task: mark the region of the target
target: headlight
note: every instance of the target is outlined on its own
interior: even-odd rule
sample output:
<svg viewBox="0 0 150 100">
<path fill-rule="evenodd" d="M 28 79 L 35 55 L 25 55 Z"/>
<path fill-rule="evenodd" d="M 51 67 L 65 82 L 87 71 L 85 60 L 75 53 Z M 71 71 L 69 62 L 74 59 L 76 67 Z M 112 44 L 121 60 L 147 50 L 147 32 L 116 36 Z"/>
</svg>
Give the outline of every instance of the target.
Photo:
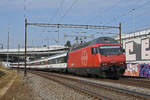
<svg viewBox="0 0 150 100">
<path fill-rule="evenodd" d="M 106 66 L 108 64 L 106 63 L 101 63 L 102 66 Z"/>
<path fill-rule="evenodd" d="M 121 65 L 124 65 L 126 63 L 124 62 L 120 62 Z"/>
</svg>

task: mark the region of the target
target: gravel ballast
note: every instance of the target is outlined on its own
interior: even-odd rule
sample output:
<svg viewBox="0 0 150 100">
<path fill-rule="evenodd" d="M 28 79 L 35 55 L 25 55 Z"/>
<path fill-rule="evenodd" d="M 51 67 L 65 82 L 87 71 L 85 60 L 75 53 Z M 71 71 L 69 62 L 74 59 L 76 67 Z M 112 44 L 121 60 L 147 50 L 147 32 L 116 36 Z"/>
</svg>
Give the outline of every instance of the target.
<svg viewBox="0 0 150 100">
<path fill-rule="evenodd" d="M 36 93 L 41 99 L 42 100 L 94 100 L 94 98 L 90 97 L 87 96 L 81 93 L 79 93 L 79 92 L 69 88 L 57 83 L 47 79 L 41 77 L 33 74 L 28 73 L 27 77 L 26 79 L 27 83 L 34 93 Z"/>
</svg>

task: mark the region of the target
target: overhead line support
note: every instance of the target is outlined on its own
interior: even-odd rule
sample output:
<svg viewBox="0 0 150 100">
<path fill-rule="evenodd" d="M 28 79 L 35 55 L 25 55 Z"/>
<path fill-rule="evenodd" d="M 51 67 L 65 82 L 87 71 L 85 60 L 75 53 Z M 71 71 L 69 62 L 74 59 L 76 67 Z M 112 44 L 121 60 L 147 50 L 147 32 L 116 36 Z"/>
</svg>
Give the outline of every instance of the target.
<svg viewBox="0 0 150 100">
<path fill-rule="evenodd" d="M 27 18 L 25 18 L 25 53 L 24 51 L 25 55 L 25 57 L 24 64 L 25 62 L 24 66 L 25 64 L 24 69 L 24 76 L 28 75 L 27 74 L 26 68 L 27 62 L 27 24 L 28 26 L 27 22 Z"/>
<path fill-rule="evenodd" d="M 91 29 L 109 29 L 114 28 L 118 28 L 120 27 L 112 26 L 103 26 L 89 25 L 82 25 L 68 24 L 55 24 L 41 23 L 27 23 L 27 25 L 30 25 L 44 27 L 54 27 L 59 28 L 57 27 L 62 28 L 78 28 Z"/>
<path fill-rule="evenodd" d="M 124 45 L 122 43 L 121 32 L 121 22 L 119 25 L 119 32 L 120 44 Z"/>
</svg>

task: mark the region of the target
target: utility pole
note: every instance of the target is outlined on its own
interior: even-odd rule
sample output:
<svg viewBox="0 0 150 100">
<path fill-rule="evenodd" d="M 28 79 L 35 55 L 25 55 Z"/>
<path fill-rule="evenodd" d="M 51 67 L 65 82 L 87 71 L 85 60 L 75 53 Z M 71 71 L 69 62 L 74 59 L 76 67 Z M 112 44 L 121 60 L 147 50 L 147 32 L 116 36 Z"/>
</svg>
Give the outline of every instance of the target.
<svg viewBox="0 0 150 100">
<path fill-rule="evenodd" d="M 27 59 L 27 18 L 25 18 L 25 53 L 24 51 L 25 55 L 24 66 L 24 76 L 28 75 L 27 74 L 26 67 L 27 63 L 26 65 Z"/>
<path fill-rule="evenodd" d="M 9 60 L 8 61 L 9 57 L 9 53 L 8 55 L 9 49 L 9 33 L 10 27 L 8 23 L 8 33 L 7 46 L 7 64 Z"/>
<path fill-rule="evenodd" d="M 20 48 L 20 44 L 18 44 L 18 73 L 19 71 L 19 62 L 20 62 L 19 58 Z"/>
<path fill-rule="evenodd" d="M 58 25 L 58 46 L 59 44 L 59 23 Z"/>
<path fill-rule="evenodd" d="M 120 44 L 122 44 L 121 32 L 121 22 L 119 25 L 119 32 Z"/>
</svg>

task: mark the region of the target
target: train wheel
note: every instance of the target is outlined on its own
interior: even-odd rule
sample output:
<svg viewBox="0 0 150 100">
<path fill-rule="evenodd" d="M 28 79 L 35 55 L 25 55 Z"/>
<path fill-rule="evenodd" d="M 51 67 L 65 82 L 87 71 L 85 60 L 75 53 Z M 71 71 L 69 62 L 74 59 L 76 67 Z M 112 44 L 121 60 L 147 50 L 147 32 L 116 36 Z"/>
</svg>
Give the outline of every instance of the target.
<svg viewBox="0 0 150 100">
<path fill-rule="evenodd" d="M 91 78 L 92 77 L 94 76 L 91 74 L 86 75 Z"/>
<path fill-rule="evenodd" d="M 119 73 L 115 75 L 114 75 L 113 79 L 118 80 L 119 80 L 120 76 L 121 77 Z"/>
<path fill-rule="evenodd" d="M 106 78 L 107 78 L 107 76 L 106 72 L 100 72 L 100 74 L 96 76 L 98 76 L 98 77 L 103 79 Z"/>
</svg>

